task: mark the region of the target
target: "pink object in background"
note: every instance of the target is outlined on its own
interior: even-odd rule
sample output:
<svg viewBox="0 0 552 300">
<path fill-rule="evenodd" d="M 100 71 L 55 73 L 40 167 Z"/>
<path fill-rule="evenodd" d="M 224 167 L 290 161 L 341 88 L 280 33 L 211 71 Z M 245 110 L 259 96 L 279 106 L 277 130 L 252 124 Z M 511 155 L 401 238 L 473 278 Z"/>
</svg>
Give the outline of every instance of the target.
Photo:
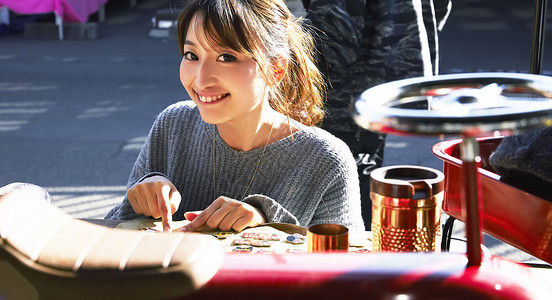
<svg viewBox="0 0 552 300">
<path fill-rule="evenodd" d="M 6 6 L 13 11 L 20 14 L 42 14 L 54 12 L 60 17 L 62 18 L 63 22 L 78 22 L 83 23 L 87 22 L 90 15 L 98 11 L 101 6 L 105 4 L 108 0 L 0 0 L 0 6 Z"/>
</svg>

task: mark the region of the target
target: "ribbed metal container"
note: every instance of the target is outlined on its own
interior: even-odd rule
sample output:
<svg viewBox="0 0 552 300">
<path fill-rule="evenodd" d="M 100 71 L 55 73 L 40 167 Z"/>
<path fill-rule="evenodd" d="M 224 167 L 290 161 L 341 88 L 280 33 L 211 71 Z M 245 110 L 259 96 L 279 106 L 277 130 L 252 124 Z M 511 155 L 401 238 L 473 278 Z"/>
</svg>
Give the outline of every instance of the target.
<svg viewBox="0 0 552 300">
<path fill-rule="evenodd" d="M 444 173 L 431 168 L 416 166 L 400 165 L 380 168 L 371 173 L 372 226 L 373 237 L 372 241 L 373 251 L 413 252 L 428 251 L 440 252 L 441 234 L 441 208 L 444 192 Z"/>
</svg>

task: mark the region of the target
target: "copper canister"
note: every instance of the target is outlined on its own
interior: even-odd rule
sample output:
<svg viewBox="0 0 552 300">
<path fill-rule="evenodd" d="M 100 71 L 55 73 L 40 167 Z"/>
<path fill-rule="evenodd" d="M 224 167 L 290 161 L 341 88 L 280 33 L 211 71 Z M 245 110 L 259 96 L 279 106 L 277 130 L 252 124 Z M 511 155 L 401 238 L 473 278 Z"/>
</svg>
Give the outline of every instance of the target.
<svg viewBox="0 0 552 300">
<path fill-rule="evenodd" d="M 348 251 L 349 245 L 349 231 L 347 227 L 336 224 L 317 224 L 309 227 L 307 233 L 308 252 L 321 252 L 344 251 Z"/>
<path fill-rule="evenodd" d="M 441 208 L 444 192 L 444 174 L 436 169 L 418 166 L 400 165 L 380 168 L 371 172 L 372 225 L 373 239 L 373 251 L 390 251 L 399 252 L 440 251 L 441 235 Z"/>
</svg>

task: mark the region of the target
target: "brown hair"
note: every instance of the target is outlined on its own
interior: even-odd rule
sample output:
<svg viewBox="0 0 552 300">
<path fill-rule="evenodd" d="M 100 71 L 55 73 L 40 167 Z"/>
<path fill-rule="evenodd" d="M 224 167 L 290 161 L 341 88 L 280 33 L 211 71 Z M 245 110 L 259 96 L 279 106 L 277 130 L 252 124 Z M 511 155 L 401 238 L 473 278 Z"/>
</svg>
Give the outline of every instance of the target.
<svg viewBox="0 0 552 300">
<path fill-rule="evenodd" d="M 275 75 L 272 67 L 274 60 L 280 57 L 286 58 L 288 62 L 287 72 L 278 86 L 272 89 L 269 100 L 272 107 L 276 110 L 306 125 L 316 125 L 322 121 L 324 114 L 323 108 L 325 91 L 326 87 L 322 76 L 317 67 L 314 57 L 314 40 L 307 27 L 303 26 L 301 18 L 295 18 L 282 0 L 185 0 L 183 9 L 178 18 L 178 39 L 180 51 L 183 56 L 183 44 L 192 19 L 196 14 L 203 21 L 205 34 L 214 45 L 227 47 L 249 56 L 257 62 L 268 81 L 273 81 Z"/>
</svg>

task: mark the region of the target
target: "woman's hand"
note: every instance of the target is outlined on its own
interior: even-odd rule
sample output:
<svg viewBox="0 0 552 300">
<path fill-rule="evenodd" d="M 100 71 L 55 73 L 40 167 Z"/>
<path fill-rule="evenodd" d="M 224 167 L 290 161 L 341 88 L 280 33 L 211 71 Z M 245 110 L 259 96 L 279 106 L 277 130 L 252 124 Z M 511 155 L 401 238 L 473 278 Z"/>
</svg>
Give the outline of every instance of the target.
<svg viewBox="0 0 552 300">
<path fill-rule="evenodd" d="M 134 210 L 137 214 L 142 214 L 146 216 L 151 216 L 156 219 L 160 218 L 162 219 L 163 231 L 171 231 L 172 214 L 177 210 L 181 201 L 181 195 L 171 181 L 162 176 L 156 175 L 155 176 L 149 177 L 131 187 L 127 192 L 127 197 Z"/>
<path fill-rule="evenodd" d="M 214 201 L 211 205 L 201 212 L 191 212 L 185 214 L 186 219 L 190 220 L 190 223 L 181 228 L 181 232 L 194 231 L 205 225 L 212 229 L 218 229 L 222 231 L 228 231 L 233 230 L 239 232 L 248 227 L 254 227 L 267 222 L 266 221 L 265 216 L 261 211 L 246 203 L 226 197 L 222 196 Z"/>
</svg>

